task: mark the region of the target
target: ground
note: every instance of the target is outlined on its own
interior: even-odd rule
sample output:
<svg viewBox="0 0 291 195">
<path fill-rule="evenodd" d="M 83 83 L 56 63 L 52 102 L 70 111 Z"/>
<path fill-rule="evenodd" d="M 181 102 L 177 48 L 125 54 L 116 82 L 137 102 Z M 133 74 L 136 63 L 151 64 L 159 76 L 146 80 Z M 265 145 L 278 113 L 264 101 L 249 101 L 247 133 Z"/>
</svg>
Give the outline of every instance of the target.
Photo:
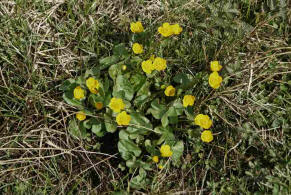
<svg viewBox="0 0 291 195">
<path fill-rule="evenodd" d="M 251 0 L 230 1 L 224 0 L 155 0 L 151 1 L 139 0 L 106 0 L 0 0 L 0 190 L 1 194 L 93 194 L 117 192 L 124 193 L 151 193 L 155 194 L 168 192 L 180 194 L 240 194 L 290 194 L 291 188 L 290 166 L 291 82 L 291 46 L 290 33 L 291 17 L 290 0 L 267 0 L 263 1 Z M 113 46 L 120 43 L 129 44 L 130 22 L 141 20 L 145 27 L 154 30 L 164 22 L 178 23 L 183 27 L 179 47 L 172 44 L 168 50 L 173 55 L 171 59 L 174 65 L 171 74 L 181 72 L 195 75 L 203 84 L 195 87 L 197 97 L 201 100 L 199 105 L 208 110 L 215 123 L 215 140 L 209 144 L 198 144 L 194 134 L 187 132 L 187 136 L 182 135 L 185 148 L 182 157 L 182 165 L 163 172 L 156 171 L 152 172 L 152 184 L 141 189 L 132 189 L 129 184 L 133 174 L 119 168 L 120 158 L 116 145 L 111 143 L 118 138 L 118 134 L 107 135 L 100 140 L 94 136 L 90 139 L 76 139 L 68 132 L 68 121 L 74 116 L 76 109 L 63 101 L 61 86 L 66 79 L 75 78 L 85 73 L 86 69 L 97 66 L 99 59 L 111 55 Z M 218 59 L 223 66 L 224 83 L 221 89 L 209 92 L 206 75 L 210 72 L 209 67 L 210 61 Z"/>
</svg>

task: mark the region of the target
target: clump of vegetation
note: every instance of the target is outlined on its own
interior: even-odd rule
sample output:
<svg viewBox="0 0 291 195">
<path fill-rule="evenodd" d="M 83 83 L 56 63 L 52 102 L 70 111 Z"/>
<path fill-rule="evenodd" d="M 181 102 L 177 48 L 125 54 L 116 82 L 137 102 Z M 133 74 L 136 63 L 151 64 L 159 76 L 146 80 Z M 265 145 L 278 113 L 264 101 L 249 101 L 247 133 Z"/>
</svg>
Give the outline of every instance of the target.
<svg viewBox="0 0 291 195">
<path fill-rule="evenodd" d="M 168 0 L 164 1 L 102 1 L 88 0 L 54 1 L 48 0 L 34 1 L 28 0 L 7 1 L 0 1 L 0 186 L 0 191 L 6 194 L 34 194 L 101 193 L 105 192 L 121 194 L 142 193 L 170 193 L 205 194 L 211 193 L 228 194 L 290 194 L 290 126 L 291 122 L 290 67 L 290 2 L 282 0 L 250 1 L 209 1 Z"/>
</svg>

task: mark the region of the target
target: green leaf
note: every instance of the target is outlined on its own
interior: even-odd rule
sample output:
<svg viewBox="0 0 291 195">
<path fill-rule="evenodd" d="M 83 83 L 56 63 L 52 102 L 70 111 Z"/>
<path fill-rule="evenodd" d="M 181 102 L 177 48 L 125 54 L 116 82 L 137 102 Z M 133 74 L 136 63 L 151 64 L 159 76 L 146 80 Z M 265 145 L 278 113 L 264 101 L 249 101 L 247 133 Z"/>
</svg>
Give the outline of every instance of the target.
<svg viewBox="0 0 291 195">
<path fill-rule="evenodd" d="M 117 126 L 115 122 L 113 121 L 109 115 L 105 114 L 104 115 L 104 119 L 105 127 L 107 132 L 113 133 L 117 130 Z"/>
<path fill-rule="evenodd" d="M 150 130 L 148 129 L 152 129 L 152 125 L 150 121 L 146 117 L 139 113 L 135 112 L 131 113 L 130 112 L 131 119 L 130 124 L 131 125 L 127 127 L 127 131 L 131 134 L 135 134 L 136 133 L 141 135 L 145 135 L 149 133 Z"/>
<path fill-rule="evenodd" d="M 102 123 L 98 123 L 100 124 L 96 124 L 92 125 L 92 129 L 91 129 L 93 133 L 97 135 L 99 137 L 103 137 L 105 133 L 103 130 Z"/>
<path fill-rule="evenodd" d="M 118 75 L 121 75 L 122 71 L 122 65 L 120 64 L 114 64 L 113 66 L 112 64 L 108 70 L 109 75 L 114 81 Z"/>
<path fill-rule="evenodd" d="M 155 99 L 153 102 L 152 100 L 151 107 L 152 108 L 148 109 L 147 113 L 151 113 L 155 119 L 161 119 L 167 111 L 167 110 L 166 106 L 159 103 L 158 100 L 159 99 Z M 163 119 L 166 120 L 166 118 Z M 165 120 L 164 123 L 166 122 Z"/>
<path fill-rule="evenodd" d="M 126 130 L 122 130 L 120 131 L 119 132 L 119 139 L 122 140 L 122 139 L 127 140 L 129 139 L 129 134 Z"/>
<path fill-rule="evenodd" d="M 160 126 L 154 129 L 154 131 L 160 134 L 162 134 L 162 135 L 159 140 L 158 140 L 156 144 L 159 145 L 163 143 L 164 142 L 165 144 L 172 145 L 175 143 L 175 137 L 171 128 L 168 126 L 164 127 Z"/>
<path fill-rule="evenodd" d="M 126 100 L 131 101 L 133 97 L 134 93 L 134 91 L 131 84 L 130 84 L 129 80 L 122 75 L 119 75 L 116 80 L 114 88 L 114 93 L 121 92 L 119 91 L 124 91 L 125 97 Z"/>
<path fill-rule="evenodd" d="M 138 157 L 139 155 L 140 157 L 141 151 L 141 150 L 133 141 L 129 140 L 120 140 L 118 143 L 118 149 L 121 155 L 124 160 L 128 160 L 132 158 L 132 156 Z"/>
<path fill-rule="evenodd" d="M 100 65 L 101 63 L 100 70 L 102 70 L 108 68 L 109 66 L 118 62 L 119 61 L 119 57 L 118 57 L 114 55 L 112 56 L 106 57 L 99 60 Z"/>
<path fill-rule="evenodd" d="M 99 67 L 94 67 L 90 69 L 87 69 L 85 73 L 84 78 L 87 78 L 91 76 L 94 76 L 98 78 L 100 75 L 100 71 Z"/>
<path fill-rule="evenodd" d="M 186 88 L 192 87 L 193 83 L 193 76 L 189 74 L 181 73 L 177 74 L 173 79 L 176 83 L 180 84 L 179 88 L 180 87 L 184 89 L 188 89 Z"/>
<path fill-rule="evenodd" d="M 73 79 L 68 79 L 64 81 L 60 87 L 60 90 L 67 91 L 74 82 L 75 84 L 75 80 Z"/>
<path fill-rule="evenodd" d="M 134 90 L 135 91 L 136 91 L 140 90 L 143 85 L 144 85 L 146 81 L 146 77 L 144 75 L 136 73 L 136 74 L 133 75 L 130 79 L 130 83 L 131 83 Z"/>
<path fill-rule="evenodd" d="M 117 44 L 119 45 L 114 46 L 113 50 L 113 54 L 117 56 L 123 57 L 127 57 L 128 56 L 128 52 L 126 48 L 124 43 L 120 43 L 122 44 Z"/>
<path fill-rule="evenodd" d="M 180 162 L 180 159 L 183 153 L 184 149 L 184 145 L 183 141 L 178 141 L 172 148 L 173 153 L 172 158 L 172 159 L 176 165 L 177 164 Z"/>
<path fill-rule="evenodd" d="M 77 121 L 74 119 L 73 119 L 69 122 L 69 126 L 68 129 L 70 134 L 76 138 L 80 138 L 82 139 L 86 138 L 87 134 L 86 132 L 86 128 L 85 127 L 80 125 L 80 128 L 79 125 L 78 126 Z"/>
</svg>

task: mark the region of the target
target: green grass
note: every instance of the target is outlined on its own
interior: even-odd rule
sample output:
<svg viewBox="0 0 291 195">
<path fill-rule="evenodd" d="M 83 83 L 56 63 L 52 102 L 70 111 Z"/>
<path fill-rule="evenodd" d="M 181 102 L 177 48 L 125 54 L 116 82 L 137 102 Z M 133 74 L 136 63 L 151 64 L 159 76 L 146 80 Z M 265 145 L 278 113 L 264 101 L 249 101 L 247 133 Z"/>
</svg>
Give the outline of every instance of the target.
<svg viewBox="0 0 291 195">
<path fill-rule="evenodd" d="M 109 135 L 100 140 L 95 137 L 87 140 L 75 140 L 68 132 L 68 122 L 76 110 L 63 102 L 60 86 L 65 79 L 77 77 L 85 72 L 87 68 L 97 65 L 100 58 L 111 55 L 114 44 L 122 43 L 129 44 L 129 22 L 139 19 L 143 21 L 145 27 L 154 32 L 157 26 L 166 21 L 181 23 L 183 31 L 179 46 L 168 43 L 164 57 L 169 58 L 172 74 L 183 72 L 195 75 L 200 85 L 195 86 L 195 95 L 200 102 L 198 110 L 207 110 L 216 124 L 213 130 L 217 135 L 212 144 L 204 145 L 197 139 L 195 131 L 188 129 L 188 137 L 178 133 L 184 141 L 185 147 L 181 166 L 161 173 L 152 171 L 153 183 L 140 191 L 147 193 L 155 193 L 176 192 L 188 194 L 255 194 L 290 194 L 291 188 L 290 166 L 291 82 L 291 52 L 290 29 L 291 21 L 290 2 L 274 0 L 258 1 L 243 0 L 239 1 L 188 1 L 184 0 L 152 1 L 99 1 L 91 0 L 49 1 L 23 0 L 7 1 L 0 1 L 0 189 L 2 194 L 35 194 L 100 193 L 117 191 L 134 192 L 128 185 L 133 175 L 117 167 L 120 161 L 116 146 L 109 146 L 118 135 Z M 224 67 L 222 74 L 224 78 L 223 88 L 208 95 L 207 76 L 209 72 L 209 62 L 217 58 Z"/>
</svg>

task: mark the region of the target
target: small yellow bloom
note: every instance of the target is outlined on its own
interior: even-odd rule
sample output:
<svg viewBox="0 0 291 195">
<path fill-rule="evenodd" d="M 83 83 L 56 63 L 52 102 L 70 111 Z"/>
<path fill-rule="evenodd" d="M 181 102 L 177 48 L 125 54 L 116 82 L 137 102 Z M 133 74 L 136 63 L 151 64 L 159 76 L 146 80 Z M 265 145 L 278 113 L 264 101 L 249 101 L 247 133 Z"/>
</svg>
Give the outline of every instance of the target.
<svg viewBox="0 0 291 195">
<path fill-rule="evenodd" d="M 211 67 L 211 71 L 216 72 L 220 71 L 222 68 L 222 67 L 219 62 L 220 61 L 211 61 L 210 65 Z"/>
<path fill-rule="evenodd" d="M 116 118 L 116 123 L 117 121 L 118 125 L 129 125 L 131 118 L 130 114 L 129 116 L 125 111 L 122 111 L 122 112 L 118 114 Z"/>
<path fill-rule="evenodd" d="M 159 161 L 159 157 L 157 156 L 153 156 L 152 158 L 153 162 L 158 163 Z"/>
<path fill-rule="evenodd" d="M 84 98 L 85 96 L 85 91 L 79 86 L 77 86 L 74 90 L 73 92 L 74 96 L 75 99 L 79 100 Z"/>
<path fill-rule="evenodd" d="M 209 129 L 212 125 L 212 121 L 209 117 L 208 115 L 198 114 L 194 119 L 194 123 L 204 129 Z"/>
<path fill-rule="evenodd" d="M 125 108 L 125 104 L 124 104 L 122 99 L 113 97 L 110 102 L 109 105 L 109 106 L 114 112 L 118 113 Z"/>
<path fill-rule="evenodd" d="M 183 99 L 183 106 L 185 107 L 189 106 L 193 106 L 194 105 L 195 97 L 191 95 L 185 95 Z"/>
<path fill-rule="evenodd" d="M 127 66 L 125 65 L 124 66 L 123 64 L 122 69 L 124 72 L 127 68 Z"/>
<path fill-rule="evenodd" d="M 171 36 L 173 34 L 173 30 L 170 24 L 168 23 L 163 23 L 163 25 L 157 29 L 159 30 L 158 31 L 162 36 L 167 37 Z"/>
<path fill-rule="evenodd" d="M 174 34 L 179 35 L 182 31 L 183 30 L 182 27 L 181 28 L 179 24 L 173 24 L 175 25 L 171 25 L 172 30 Z"/>
<path fill-rule="evenodd" d="M 222 81 L 223 81 L 222 77 L 217 73 L 219 72 L 214 72 L 210 74 L 208 81 L 209 81 L 209 85 L 213 88 L 216 89 L 220 87 Z"/>
<path fill-rule="evenodd" d="M 139 33 L 144 31 L 144 28 L 141 22 L 139 21 L 134 23 L 133 21 L 130 25 L 130 28 L 133 33 Z"/>
<path fill-rule="evenodd" d="M 167 61 L 165 59 L 158 57 L 156 58 L 155 58 L 153 63 L 154 69 L 159 71 L 164 70 L 166 69 L 167 65 Z"/>
<path fill-rule="evenodd" d="M 154 69 L 154 68 L 153 64 L 151 60 L 145 60 L 147 61 L 143 61 L 141 67 L 142 65 L 142 69 L 145 73 L 150 74 L 151 74 L 151 73 Z"/>
<path fill-rule="evenodd" d="M 101 110 L 103 107 L 103 103 L 101 102 L 97 102 L 96 101 L 95 106 L 97 110 Z"/>
<path fill-rule="evenodd" d="M 174 96 L 175 94 L 176 89 L 171 85 L 167 87 L 164 92 L 166 96 Z"/>
<path fill-rule="evenodd" d="M 98 81 L 99 80 L 97 80 L 92 77 L 91 77 L 87 79 L 86 82 L 86 86 L 87 86 L 91 93 L 96 94 L 98 93 L 98 88 L 99 90 L 100 85 Z"/>
<path fill-rule="evenodd" d="M 201 139 L 203 142 L 207 142 L 208 143 L 212 141 L 213 140 L 213 136 L 211 131 L 210 130 L 207 130 L 203 131 L 201 135 Z"/>
<path fill-rule="evenodd" d="M 166 87 L 167 86 L 163 84 L 161 87 L 161 89 L 165 89 Z"/>
<path fill-rule="evenodd" d="M 173 153 L 171 150 L 171 147 L 168 145 L 162 145 L 160 149 L 161 156 L 164 157 L 171 157 Z"/>
<path fill-rule="evenodd" d="M 80 121 L 82 121 L 86 119 L 86 116 L 84 112 L 82 111 L 78 111 L 80 112 L 76 113 L 76 118 Z"/>
<path fill-rule="evenodd" d="M 134 43 L 132 47 L 132 49 L 135 54 L 139 54 L 143 53 L 143 46 L 142 45 L 138 43 Z"/>
<path fill-rule="evenodd" d="M 162 167 L 161 163 L 158 167 L 159 169 L 163 169 L 163 165 Z"/>
</svg>

